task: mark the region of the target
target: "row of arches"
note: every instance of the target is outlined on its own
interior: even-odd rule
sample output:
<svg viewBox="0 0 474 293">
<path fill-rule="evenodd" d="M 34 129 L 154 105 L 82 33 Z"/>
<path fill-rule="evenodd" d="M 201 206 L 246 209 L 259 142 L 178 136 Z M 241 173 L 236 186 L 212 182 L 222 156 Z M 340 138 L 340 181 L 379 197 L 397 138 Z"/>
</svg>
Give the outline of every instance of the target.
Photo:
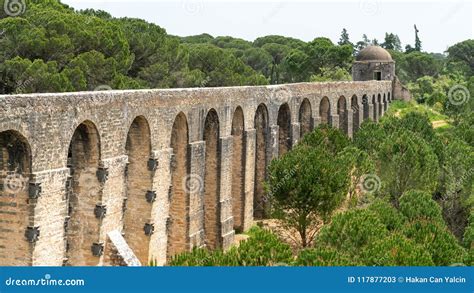
<svg viewBox="0 0 474 293">
<path fill-rule="evenodd" d="M 67 166 L 70 170 L 67 187 L 67 209 L 64 229 L 66 252 L 65 265 L 98 265 L 98 259 L 91 250 L 95 243 L 99 243 L 100 229 L 106 211 L 102 203 L 105 174 L 101 166 L 100 135 L 94 123 L 88 120 L 81 123 L 75 130 L 68 149 Z M 128 161 L 123 175 L 124 191 L 122 220 L 124 238 L 143 264 L 149 262 L 150 228 L 152 224 L 152 209 L 154 200 L 153 181 L 155 170 L 150 167 L 149 160 L 152 154 L 151 129 L 145 117 L 139 115 L 133 121 L 128 131 L 125 148 Z M 253 218 L 265 218 L 267 205 L 263 185 L 267 175 L 267 167 L 273 155 L 270 150 L 271 128 L 268 109 L 265 104 L 259 104 L 254 115 L 255 141 L 255 158 L 246 157 L 247 141 L 243 108 L 237 107 L 233 114 L 231 132 L 233 147 L 231 162 L 231 195 L 233 223 L 235 231 L 242 231 L 244 225 L 246 160 L 254 160 Z M 181 111 L 174 119 L 169 147 L 172 151 L 170 170 L 169 210 L 167 224 L 167 257 L 190 249 L 190 191 L 182 179 L 191 176 L 189 127 L 186 115 Z M 0 229 L 3 233 L 0 237 L 0 265 L 30 265 L 33 245 L 25 239 L 25 227 L 32 226 L 34 200 L 29 197 L 28 188 L 22 188 L 20 192 L 12 192 L 11 187 L 3 185 L 0 200 Z M 202 191 L 204 208 L 203 223 L 205 246 L 212 248 L 222 247 L 221 205 L 220 194 L 221 160 L 220 121 L 216 110 L 212 109 L 207 113 L 203 126 L 203 139 L 205 146 L 205 165 Z M 28 142 L 20 133 L 13 131 L 0 132 L 1 154 L 0 158 L 1 182 L 7 182 L 6 178 L 13 174 L 23 179 L 22 184 L 28 185 L 31 172 L 31 152 Z M 366 95 L 362 99 L 363 109 L 359 109 L 360 102 L 357 96 L 353 96 L 350 101 L 354 131 L 360 124 L 360 110 L 366 120 L 369 116 L 369 103 L 373 104 L 373 117 L 379 118 L 387 108 L 391 99 L 389 94 L 374 96 L 371 101 Z M 279 107 L 277 119 L 278 133 L 276 139 L 280 156 L 291 150 L 293 139 L 290 106 L 286 102 Z M 298 117 L 300 137 L 310 132 L 316 124 L 309 99 L 304 99 L 299 106 Z M 337 112 L 340 128 L 347 132 L 350 112 L 345 98 L 341 97 L 337 102 Z M 324 96 L 319 105 L 319 123 L 332 124 L 330 100 Z"/>
</svg>

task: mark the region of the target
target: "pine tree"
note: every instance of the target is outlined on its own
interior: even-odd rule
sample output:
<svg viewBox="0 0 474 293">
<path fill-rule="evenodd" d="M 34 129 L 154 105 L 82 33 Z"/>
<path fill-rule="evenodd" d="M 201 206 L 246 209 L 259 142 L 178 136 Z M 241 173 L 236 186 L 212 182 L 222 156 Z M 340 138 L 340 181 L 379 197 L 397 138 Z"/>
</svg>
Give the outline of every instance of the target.
<svg viewBox="0 0 474 293">
<path fill-rule="evenodd" d="M 349 39 L 349 35 L 346 29 L 344 27 L 341 33 L 340 39 L 338 43 L 338 44 L 342 46 L 342 45 L 346 45 L 348 44 L 352 45 L 352 44 Z"/>
<path fill-rule="evenodd" d="M 419 38 L 418 34 L 419 30 L 417 29 L 416 24 L 414 25 L 415 31 L 415 50 L 417 51 L 421 51 L 421 40 Z"/>
</svg>

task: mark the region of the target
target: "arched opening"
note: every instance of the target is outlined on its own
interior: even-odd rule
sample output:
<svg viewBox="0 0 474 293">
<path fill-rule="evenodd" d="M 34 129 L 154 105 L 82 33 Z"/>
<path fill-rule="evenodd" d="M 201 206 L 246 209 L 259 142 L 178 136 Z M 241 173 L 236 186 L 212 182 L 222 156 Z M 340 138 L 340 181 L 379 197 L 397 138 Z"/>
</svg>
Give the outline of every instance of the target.
<svg viewBox="0 0 474 293">
<path fill-rule="evenodd" d="M 267 166 L 268 162 L 267 157 L 268 135 L 269 127 L 268 112 L 266 107 L 264 104 L 260 104 L 257 109 L 254 120 L 256 132 L 255 166 L 254 196 L 254 218 L 261 219 L 265 217 L 265 212 L 267 208 L 267 201 L 264 195 L 264 184 L 267 174 Z"/>
<path fill-rule="evenodd" d="M 367 95 L 364 95 L 362 99 L 363 109 L 363 119 L 365 120 L 369 119 L 370 113 L 369 103 L 369 99 Z"/>
<path fill-rule="evenodd" d="M 374 121 L 378 121 L 378 105 L 377 107 L 376 98 L 374 94 L 372 98 L 373 112 L 373 117 Z"/>
<path fill-rule="evenodd" d="M 321 121 L 321 124 L 329 124 L 330 122 L 330 114 L 331 116 L 330 109 L 330 103 L 328 98 L 324 96 L 320 103 L 319 112 L 320 117 Z"/>
<path fill-rule="evenodd" d="M 380 119 L 383 115 L 383 104 L 381 94 L 378 94 L 378 100 L 377 98 L 378 108 L 378 117 L 377 121 L 381 120 Z"/>
<path fill-rule="evenodd" d="M 348 132 L 348 118 L 347 105 L 346 100 L 344 96 L 341 96 L 338 101 L 338 107 L 339 125 L 339 129 L 343 131 L 343 132 L 347 134 Z"/>
<path fill-rule="evenodd" d="M 232 129 L 231 134 L 233 138 L 232 179 L 232 208 L 234 224 L 234 228 L 236 232 L 243 232 L 244 204 L 245 195 L 244 184 L 245 160 L 244 151 L 244 115 L 241 107 L 237 107 L 234 113 L 232 123 Z"/>
<path fill-rule="evenodd" d="M 188 126 L 186 116 L 181 112 L 175 118 L 172 129 L 170 147 L 173 153 L 172 157 L 171 172 L 171 190 L 169 206 L 169 214 L 167 231 L 168 235 L 167 244 L 167 256 L 170 258 L 177 254 L 188 250 L 189 239 L 188 235 L 189 227 L 189 191 L 186 187 L 186 182 L 189 173 L 188 152 L 188 140 L 189 142 Z"/>
<path fill-rule="evenodd" d="M 384 94 L 383 97 L 383 112 L 385 113 L 387 111 L 388 107 L 388 103 L 386 94 Z"/>
<path fill-rule="evenodd" d="M 352 128 L 354 134 L 359 128 L 360 126 L 360 110 L 358 102 L 358 99 L 356 95 L 353 95 L 351 99 L 351 108 L 353 111 L 352 123 L 353 127 Z"/>
<path fill-rule="evenodd" d="M 154 172 L 150 171 L 147 164 L 151 154 L 151 142 L 149 125 L 145 118 L 140 116 L 135 119 L 131 125 L 127 136 L 126 147 L 126 153 L 128 156 L 128 164 L 125 172 L 126 190 L 126 197 L 124 205 L 125 208 L 123 217 L 124 229 L 124 237 L 130 247 L 143 265 L 148 264 L 148 259 L 150 236 L 145 234 L 144 229 L 146 224 L 150 224 L 150 220 L 153 200 L 147 200 L 147 192 L 151 192 Z"/>
<path fill-rule="evenodd" d="M 91 249 L 94 243 L 98 243 L 99 238 L 101 218 L 97 216 L 95 212 L 97 204 L 101 203 L 101 185 L 97 175 L 100 159 L 100 141 L 97 129 L 93 123 L 89 121 L 85 121 L 77 127 L 70 142 L 68 154 L 68 167 L 72 176 L 68 189 L 68 221 L 66 229 L 66 265 L 83 266 L 92 266 L 97 265 L 99 261 L 99 257 L 94 255 Z"/>
<path fill-rule="evenodd" d="M 205 241 L 207 248 L 214 249 L 220 247 L 221 245 L 220 233 L 221 229 L 220 219 L 219 198 L 220 156 L 219 143 L 219 123 L 218 116 L 215 110 L 211 109 L 208 113 L 205 121 L 204 130 L 204 139 L 206 147 L 205 164 L 204 193 L 204 219 Z"/>
<path fill-rule="evenodd" d="M 311 105 L 308 99 L 304 99 L 300 107 L 299 113 L 300 133 L 300 137 L 303 138 L 307 133 L 311 132 L 312 128 L 313 128 L 312 121 L 312 114 Z"/>
<path fill-rule="evenodd" d="M 388 96 L 388 102 L 391 103 L 392 101 L 391 97 L 391 93 L 389 91 Z"/>
<path fill-rule="evenodd" d="M 288 152 L 291 148 L 291 116 L 290 109 L 287 103 L 280 106 L 277 119 L 277 123 L 279 127 L 279 156 L 281 156 Z"/>
<path fill-rule="evenodd" d="M 33 203 L 30 203 L 28 193 L 29 182 L 31 171 L 31 154 L 30 147 L 26 139 L 18 132 L 9 130 L 0 133 L 0 145 L 1 149 L 0 164 L 1 169 L 0 178 L 0 239 L 0 266 L 28 266 L 32 264 L 32 253 L 33 245 L 29 243 L 24 233 L 29 225 L 29 220 L 32 215 Z"/>
</svg>

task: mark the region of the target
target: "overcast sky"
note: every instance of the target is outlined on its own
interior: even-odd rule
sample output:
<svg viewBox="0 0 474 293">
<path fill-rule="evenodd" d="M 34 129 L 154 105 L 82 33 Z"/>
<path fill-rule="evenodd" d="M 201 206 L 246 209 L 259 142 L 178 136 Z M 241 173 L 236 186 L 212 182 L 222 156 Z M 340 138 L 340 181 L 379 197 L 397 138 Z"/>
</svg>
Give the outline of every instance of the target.
<svg viewBox="0 0 474 293">
<path fill-rule="evenodd" d="M 370 38 L 376 38 L 382 42 L 386 31 L 398 34 L 402 42 L 403 47 L 407 44 L 414 44 L 414 23 L 418 27 L 423 49 L 430 52 L 444 52 L 449 46 L 461 41 L 473 38 L 473 20 L 474 8 L 471 0 L 432 1 L 420 0 L 408 1 L 362 0 L 328 1 L 315 0 L 283 1 L 259 0 L 252 1 L 248 0 L 237 1 L 223 0 L 174 0 L 61 0 L 65 3 L 77 9 L 91 8 L 104 10 L 116 17 L 132 17 L 144 19 L 165 28 L 168 33 L 173 35 L 184 36 L 208 33 L 214 36 L 232 36 L 252 41 L 258 37 L 273 34 L 295 37 L 307 41 L 322 36 L 329 37 L 336 43 L 343 27 L 347 29 L 352 42 L 358 42 L 364 33 Z"/>
</svg>

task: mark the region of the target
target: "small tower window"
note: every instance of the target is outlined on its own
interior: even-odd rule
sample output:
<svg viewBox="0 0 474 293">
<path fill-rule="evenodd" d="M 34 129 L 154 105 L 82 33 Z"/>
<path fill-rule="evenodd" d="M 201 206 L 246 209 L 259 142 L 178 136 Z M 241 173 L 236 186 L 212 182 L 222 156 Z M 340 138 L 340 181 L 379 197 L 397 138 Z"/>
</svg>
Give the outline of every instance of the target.
<svg viewBox="0 0 474 293">
<path fill-rule="evenodd" d="M 378 81 L 382 80 L 382 73 L 379 71 L 375 71 L 374 74 L 374 80 L 378 80 Z"/>
</svg>

